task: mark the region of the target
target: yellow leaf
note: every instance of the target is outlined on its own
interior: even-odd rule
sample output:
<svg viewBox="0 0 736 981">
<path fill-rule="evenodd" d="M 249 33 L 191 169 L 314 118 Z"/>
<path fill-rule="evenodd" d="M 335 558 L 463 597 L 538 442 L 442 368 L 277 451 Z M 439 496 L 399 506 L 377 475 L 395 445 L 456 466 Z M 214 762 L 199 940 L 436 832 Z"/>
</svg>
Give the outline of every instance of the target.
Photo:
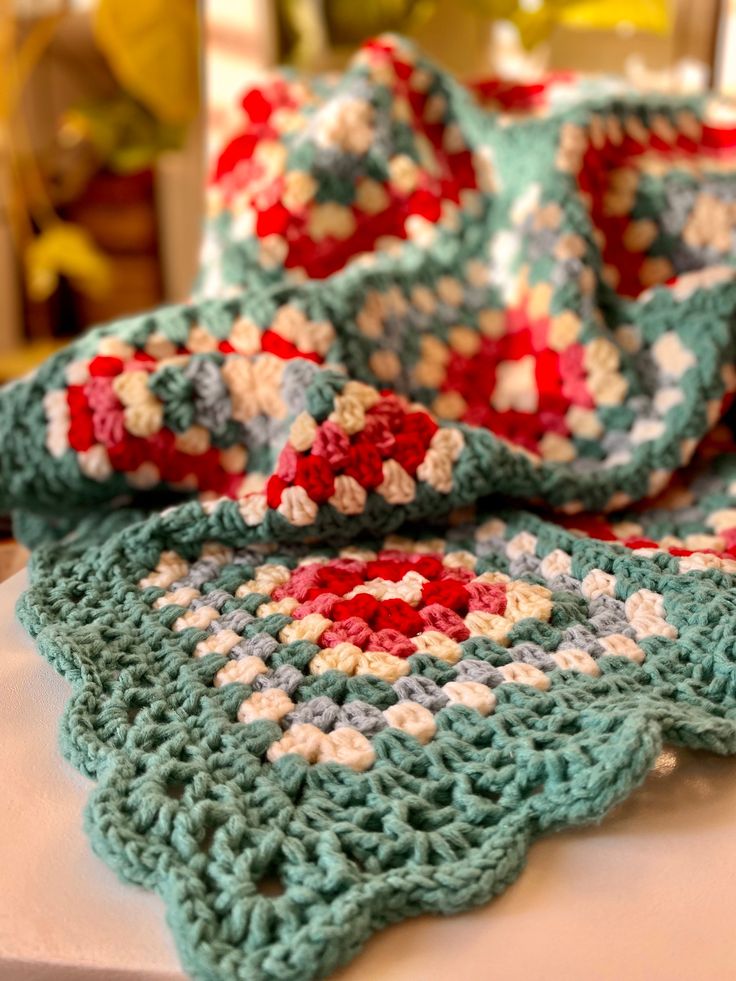
<svg viewBox="0 0 736 981">
<path fill-rule="evenodd" d="M 95 37 L 122 86 L 162 120 L 173 123 L 189 121 L 197 112 L 199 93 L 198 28 L 196 0 L 99 0 L 94 17 Z"/>
<path fill-rule="evenodd" d="M 547 39 L 555 25 L 556 14 L 546 6 L 541 6 L 537 11 L 525 11 L 520 9 L 513 14 L 511 19 L 517 28 L 520 39 L 525 48 L 532 49 L 543 41 Z"/>
<path fill-rule="evenodd" d="M 576 0 L 563 5 L 557 15 L 558 22 L 568 27 L 601 30 L 612 30 L 627 24 L 636 30 L 661 34 L 667 33 L 670 28 L 669 5 L 668 0 Z"/>
<path fill-rule="evenodd" d="M 108 261 L 83 227 L 60 221 L 51 225 L 34 238 L 26 248 L 24 258 L 28 295 L 35 300 L 45 300 L 57 289 L 60 276 L 66 276 L 79 291 L 92 295 L 101 295 L 110 287 L 110 270 Z"/>
</svg>

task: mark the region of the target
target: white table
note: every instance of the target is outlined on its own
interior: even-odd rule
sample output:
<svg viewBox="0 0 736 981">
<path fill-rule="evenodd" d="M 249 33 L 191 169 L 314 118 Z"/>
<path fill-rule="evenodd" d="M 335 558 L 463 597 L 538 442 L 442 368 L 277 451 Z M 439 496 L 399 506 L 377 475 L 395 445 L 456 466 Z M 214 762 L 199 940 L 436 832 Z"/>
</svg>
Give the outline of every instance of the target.
<svg viewBox="0 0 736 981">
<path fill-rule="evenodd" d="M 597 827 L 579 829 L 549 837 L 532 847 L 528 867 L 517 883 L 491 905 L 452 918 L 422 917 L 388 929 L 370 941 L 362 954 L 333 981 L 432 981 L 439 978 L 455 981 L 557 981 L 728 981 L 736 977 L 732 911 L 736 905 L 736 761 L 701 754 L 665 752 L 645 786 Z M 69 688 L 40 657 L 12 614 L 15 602 L 26 581 L 22 572 L 0 586 L 0 798 L 2 821 L 0 840 L 0 981 L 180 981 L 183 977 L 165 922 L 162 903 L 156 896 L 124 884 L 92 853 L 82 830 L 82 811 L 90 784 L 62 758 L 57 746 L 58 723 Z"/>
</svg>

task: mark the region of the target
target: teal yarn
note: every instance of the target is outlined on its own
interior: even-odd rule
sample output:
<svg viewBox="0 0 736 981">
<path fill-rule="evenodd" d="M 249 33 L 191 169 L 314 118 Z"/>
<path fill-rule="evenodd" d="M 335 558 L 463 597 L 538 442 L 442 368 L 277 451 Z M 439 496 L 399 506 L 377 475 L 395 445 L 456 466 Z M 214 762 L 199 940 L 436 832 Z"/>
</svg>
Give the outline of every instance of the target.
<svg viewBox="0 0 736 981">
<path fill-rule="evenodd" d="M 0 395 L 0 505 L 35 552 L 17 615 L 73 690 L 60 727 L 63 753 L 95 783 L 84 818 L 95 851 L 124 878 L 161 895 L 184 967 L 197 980 L 298 981 L 330 974 L 382 926 L 425 912 L 451 913 L 488 901 L 520 874 L 530 844 L 542 834 L 600 818 L 644 779 L 664 743 L 736 753 L 736 444 L 733 437 L 734 339 L 733 209 L 736 133 L 705 97 L 686 100 L 629 92 L 618 82 L 554 81 L 533 89 L 459 85 L 399 38 L 368 43 L 339 80 L 281 75 L 244 95 L 242 129 L 216 161 L 200 274 L 193 300 L 95 329 Z"/>
<path fill-rule="evenodd" d="M 538 530 L 546 546 L 570 550 L 577 578 L 591 567 L 610 569 L 629 591 L 642 582 L 666 595 L 668 620 L 681 630 L 677 644 L 650 640 L 642 667 L 620 657 L 602 657 L 600 677 L 556 669 L 548 692 L 524 685 L 500 685 L 496 711 L 486 719 L 462 705 L 440 711 L 436 738 L 424 745 L 397 729 L 385 729 L 373 738 L 378 762 L 364 774 L 335 763 L 312 764 L 290 754 L 265 768 L 261 760 L 279 726 L 267 721 L 241 725 L 233 719 L 247 688 L 238 684 L 212 688 L 213 671 L 228 662 L 216 652 L 199 661 L 191 658 L 191 638 L 172 633 L 132 584 L 140 572 L 140 529 L 133 527 L 99 550 L 51 566 L 57 581 L 37 573 L 17 612 L 45 655 L 75 689 L 63 721 L 62 746 L 69 759 L 96 782 L 85 820 L 94 848 L 124 879 L 157 890 L 166 902 L 184 966 L 196 978 L 300 978 L 324 975 L 355 954 L 371 931 L 419 912 L 453 912 L 486 901 L 511 883 L 521 870 L 529 844 L 541 833 L 599 818 L 645 777 L 664 741 L 723 753 L 736 751 L 735 677 L 729 638 L 736 626 L 730 578 L 717 574 L 676 576 L 615 548 L 579 539 L 525 513 L 514 513 L 509 527 Z M 213 531 L 200 515 L 198 533 L 208 539 Z M 284 891 L 274 897 L 267 889 L 275 880 Z M 165 519 L 149 520 L 150 535 Z"/>
</svg>

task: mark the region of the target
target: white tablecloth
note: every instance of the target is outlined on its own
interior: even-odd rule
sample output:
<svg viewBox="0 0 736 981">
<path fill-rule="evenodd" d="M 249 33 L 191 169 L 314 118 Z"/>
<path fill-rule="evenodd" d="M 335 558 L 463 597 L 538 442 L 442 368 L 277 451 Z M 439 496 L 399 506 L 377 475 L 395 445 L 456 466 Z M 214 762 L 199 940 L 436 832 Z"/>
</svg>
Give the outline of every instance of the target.
<svg viewBox="0 0 736 981">
<path fill-rule="evenodd" d="M 732 909 L 736 908 L 736 761 L 701 754 L 665 752 L 645 785 L 598 827 L 579 829 L 544 839 L 532 848 L 527 869 L 516 884 L 492 904 L 455 918 L 423 917 L 391 928 L 371 940 L 362 954 L 338 975 L 340 981 L 430 981 L 449 978 L 453 981 L 624 981 L 731 981 L 736 975 Z M 92 853 L 82 830 L 82 812 L 89 785 L 61 756 L 57 744 L 58 723 L 69 688 L 40 657 L 14 617 L 14 604 L 26 581 L 23 572 L 0 586 L 0 805 L 0 981 L 181 981 L 183 976 L 165 922 L 162 902 L 155 896 L 124 884 Z"/>
</svg>

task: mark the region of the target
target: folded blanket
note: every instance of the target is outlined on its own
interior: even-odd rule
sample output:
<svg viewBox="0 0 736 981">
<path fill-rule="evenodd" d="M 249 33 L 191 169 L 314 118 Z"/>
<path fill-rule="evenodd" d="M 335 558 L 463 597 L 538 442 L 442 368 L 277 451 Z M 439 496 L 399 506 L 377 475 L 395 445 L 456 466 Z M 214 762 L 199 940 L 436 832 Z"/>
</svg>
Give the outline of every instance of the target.
<svg viewBox="0 0 736 981">
<path fill-rule="evenodd" d="M 714 99 L 643 96 L 615 80 L 585 81 L 562 75 L 536 86 L 459 85 L 396 37 L 365 45 L 342 77 L 308 80 L 282 74 L 244 95 L 242 128 L 216 161 L 197 292 L 190 302 L 98 328 L 71 344 L 31 377 L 0 393 L 0 508 L 14 511 L 20 535 L 38 544 L 19 614 L 43 653 L 75 686 L 61 730 L 65 753 L 97 783 L 86 817 L 94 847 L 123 876 L 162 894 L 185 967 L 197 978 L 304 979 L 329 973 L 382 925 L 424 911 L 452 912 L 489 899 L 517 876 L 531 840 L 546 831 L 597 818 L 645 777 L 663 742 L 736 752 L 736 455 L 728 409 L 736 383 L 736 120 Z"/>
</svg>

